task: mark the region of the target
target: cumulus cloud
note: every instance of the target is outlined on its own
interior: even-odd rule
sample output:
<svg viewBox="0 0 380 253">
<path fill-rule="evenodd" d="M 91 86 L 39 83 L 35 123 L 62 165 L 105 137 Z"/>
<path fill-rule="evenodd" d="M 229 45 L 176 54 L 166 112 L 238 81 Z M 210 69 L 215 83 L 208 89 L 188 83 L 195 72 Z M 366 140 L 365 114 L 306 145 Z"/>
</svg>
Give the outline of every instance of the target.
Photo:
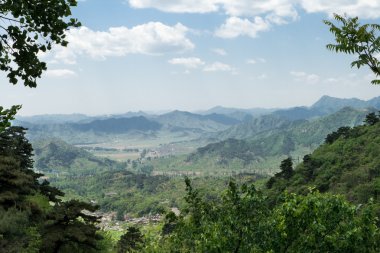
<svg viewBox="0 0 380 253">
<path fill-rule="evenodd" d="M 308 83 L 313 84 L 319 82 L 320 78 L 318 75 L 314 74 L 310 74 L 303 72 L 296 71 L 292 71 L 291 70 L 290 75 L 293 76 L 295 81 L 300 82 Z"/>
<path fill-rule="evenodd" d="M 250 16 L 259 15 L 265 13 L 272 13 L 284 17 L 293 17 L 297 15 L 296 11 L 293 4 L 294 0 L 216 0 L 179 0 L 175 1 L 159 0 L 128 0 L 130 6 L 136 8 L 154 8 L 165 12 L 184 13 L 199 13 L 222 12 L 231 16 Z"/>
<path fill-rule="evenodd" d="M 65 78 L 74 76 L 77 74 L 73 71 L 68 69 L 48 69 L 45 73 L 44 75 L 47 77 L 60 78 Z"/>
<path fill-rule="evenodd" d="M 272 25 L 282 25 L 298 19 L 299 15 L 299 10 L 303 10 L 309 13 L 324 13 L 331 16 L 334 13 L 346 14 L 350 16 L 359 16 L 363 18 L 380 18 L 380 1 L 370 0 L 268 0 L 174 0 L 170 1 L 166 0 L 126 0 L 132 8 L 154 8 L 164 12 L 179 13 L 205 13 L 218 12 L 228 16 L 228 18 L 225 22 L 216 32 L 217 36 L 225 38 L 233 38 L 242 35 L 256 37 L 258 32 L 265 31 Z M 244 29 L 239 29 L 240 24 L 246 27 Z M 247 28 L 253 29 L 253 32 L 248 32 Z"/>
<path fill-rule="evenodd" d="M 226 21 L 215 33 L 216 36 L 224 38 L 235 38 L 239 36 L 248 36 L 253 38 L 257 37 L 258 32 L 265 31 L 270 29 L 270 24 L 260 17 L 258 16 L 252 21 L 247 19 L 243 19 L 236 17 L 229 17 Z"/>
<path fill-rule="evenodd" d="M 273 17 L 291 18 L 292 19 L 297 18 L 298 15 L 295 7 L 293 3 L 296 1 L 292 0 L 239 0 L 218 0 L 218 4 L 225 12 L 227 14 L 231 16 L 252 16 L 266 14 L 270 15 Z"/>
<path fill-rule="evenodd" d="M 76 58 L 81 55 L 85 55 L 95 59 L 105 59 L 108 57 L 120 57 L 129 54 L 137 54 L 158 55 L 166 53 L 181 52 L 193 49 L 195 46 L 187 37 L 188 28 L 179 23 L 173 26 L 169 26 L 159 22 L 151 22 L 140 25 L 130 28 L 126 27 L 112 27 L 107 31 L 94 31 L 87 27 L 83 27 L 76 29 L 72 29 L 67 32 L 67 39 L 69 43 L 68 47 L 61 47 L 54 50 L 53 61 L 63 62 L 67 64 L 72 64 L 76 62 Z"/>
<path fill-rule="evenodd" d="M 175 1 L 161 0 L 128 0 L 131 7 L 136 8 L 154 8 L 165 12 L 180 13 L 203 13 L 214 12 L 219 9 L 218 4 L 221 1 L 209 0 L 179 0 Z"/>
<path fill-rule="evenodd" d="M 242 35 L 246 35 L 252 37 L 256 37 L 257 32 L 268 30 L 269 24 L 284 24 L 289 22 L 289 20 L 294 20 L 298 18 L 298 14 L 294 3 L 301 0 L 213 0 L 178 0 L 174 1 L 160 0 L 128 0 L 129 5 L 134 8 L 154 8 L 165 12 L 178 13 L 202 13 L 219 12 L 229 16 L 225 23 L 217 30 L 216 35 L 225 38 L 233 38 Z M 240 24 L 246 27 L 243 30 L 239 29 Z M 253 28 L 252 32 L 248 32 L 247 28 Z M 253 18 L 253 22 L 248 20 Z"/>
<path fill-rule="evenodd" d="M 188 57 L 190 58 L 174 58 L 168 61 L 170 64 L 177 65 L 181 65 L 187 68 L 195 69 L 201 66 L 205 65 L 205 61 L 204 63 L 200 58 L 192 57 Z"/>
<path fill-rule="evenodd" d="M 299 0 L 300 4 L 304 10 L 310 13 L 315 13 L 319 12 L 326 13 L 331 16 L 333 13 L 337 13 L 341 14 L 345 13 L 350 16 L 358 16 L 362 18 L 380 18 L 380 1 L 370 0 L 337 0 L 333 1 L 329 0 L 317 0 L 313 1 L 307 0 Z"/>
<path fill-rule="evenodd" d="M 346 13 L 352 16 L 359 16 L 365 18 L 380 18 L 380 2 L 373 0 L 285 0 L 174 0 L 170 1 L 166 0 L 126 0 L 132 8 L 154 8 L 165 12 L 182 13 L 199 13 L 222 12 L 230 16 L 236 16 L 243 17 L 261 15 L 266 15 L 275 22 L 282 22 L 286 19 L 294 19 L 298 17 L 297 8 L 301 8 L 308 12 L 315 13 L 315 12 L 331 14 L 335 12 L 338 13 Z"/>
<path fill-rule="evenodd" d="M 227 64 L 219 62 L 214 62 L 214 63 L 207 65 L 203 70 L 206 72 L 218 72 L 216 71 L 229 72 L 234 71 L 234 68 Z"/>
</svg>

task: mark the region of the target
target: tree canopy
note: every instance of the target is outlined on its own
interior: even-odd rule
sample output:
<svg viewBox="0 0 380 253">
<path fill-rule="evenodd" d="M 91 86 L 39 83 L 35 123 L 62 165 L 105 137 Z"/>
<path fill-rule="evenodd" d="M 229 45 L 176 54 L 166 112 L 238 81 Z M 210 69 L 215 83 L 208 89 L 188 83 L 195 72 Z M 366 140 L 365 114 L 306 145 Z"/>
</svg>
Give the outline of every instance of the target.
<svg viewBox="0 0 380 253">
<path fill-rule="evenodd" d="M 69 43 L 65 39 L 65 31 L 71 27 L 76 27 L 81 26 L 77 19 L 71 18 L 71 10 L 70 8 L 77 5 L 77 0 L 0 0 L 0 70 L 6 72 L 10 83 L 15 84 L 21 80 L 25 86 L 33 87 L 37 86 L 36 79 L 41 77 L 42 72 L 46 69 L 46 63 L 42 62 L 38 57 L 38 53 L 50 50 L 54 44 L 65 46 Z"/>
<path fill-rule="evenodd" d="M 336 25 L 332 22 L 326 19 L 324 23 L 329 26 L 331 31 L 335 37 L 336 44 L 328 44 L 327 48 L 332 51 L 341 52 L 348 54 L 354 54 L 358 55 L 358 59 L 352 62 L 350 66 L 359 68 L 366 65 L 370 68 L 378 79 L 380 75 L 380 62 L 375 56 L 380 53 L 380 39 L 379 35 L 380 29 L 380 24 L 368 24 L 360 25 L 358 17 L 352 18 L 334 14 L 334 18 L 340 25 Z M 372 84 L 380 84 L 380 79 L 372 80 Z"/>
<path fill-rule="evenodd" d="M 21 127 L 9 127 L 0 133 L 0 252 L 46 252 L 91 252 L 97 250 L 97 244 L 100 238 L 97 232 L 99 228 L 95 226 L 99 217 L 83 212 L 83 210 L 93 212 L 98 208 L 90 204 L 74 200 L 63 202 L 60 197 L 64 195 L 61 191 L 54 187 L 50 186 L 48 182 L 38 180 L 42 175 L 33 171 L 33 148 L 25 136 L 26 129 Z"/>
</svg>

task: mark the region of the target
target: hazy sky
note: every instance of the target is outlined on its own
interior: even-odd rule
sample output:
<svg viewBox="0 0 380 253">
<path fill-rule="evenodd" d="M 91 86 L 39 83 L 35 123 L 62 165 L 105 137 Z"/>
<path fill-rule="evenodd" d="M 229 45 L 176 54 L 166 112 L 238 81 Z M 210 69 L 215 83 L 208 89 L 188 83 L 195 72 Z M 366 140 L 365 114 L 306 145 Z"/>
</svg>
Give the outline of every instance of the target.
<svg viewBox="0 0 380 253">
<path fill-rule="evenodd" d="M 380 95 L 380 86 L 372 86 L 369 81 L 375 77 L 367 70 L 350 69 L 350 63 L 355 57 L 332 53 L 326 50 L 325 44 L 333 42 L 333 38 L 323 20 L 335 13 L 359 16 L 363 23 L 380 23 L 380 0 L 140 0 L 82 0 L 72 12 L 84 25 L 68 32 L 69 47 L 65 48 L 56 48 L 51 52 L 41 56 L 48 64 L 48 70 L 40 81 L 37 89 L 9 85 L 4 74 L 0 74 L 0 105 L 24 104 L 21 114 L 70 113 L 103 114 L 142 110 L 164 110 L 169 109 L 192 110 L 204 109 L 219 105 L 230 107 L 287 107 L 299 105 L 310 105 L 323 95 L 368 99 Z"/>
</svg>

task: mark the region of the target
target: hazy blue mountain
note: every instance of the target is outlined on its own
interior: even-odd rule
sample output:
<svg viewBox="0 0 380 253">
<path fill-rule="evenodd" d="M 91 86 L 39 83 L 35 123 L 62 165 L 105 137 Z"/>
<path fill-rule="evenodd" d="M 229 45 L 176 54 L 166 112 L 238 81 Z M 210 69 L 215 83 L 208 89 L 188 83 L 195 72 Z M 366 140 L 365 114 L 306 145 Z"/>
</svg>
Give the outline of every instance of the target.
<svg viewBox="0 0 380 253">
<path fill-rule="evenodd" d="M 25 116 L 17 116 L 16 118 L 16 122 L 27 122 L 35 124 L 56 124 L 69 123 L 73 123 L 91 119 L 91 117 L 83 114 L 47 114 L 45 115 Z"/>
<path fill-rule="evenodd" d="M 202 116 L 202 118 L 209 119 L 218 123 L 220 123 L 226 125 L 235 125 L 241 122 L 241 121 L 236 119 L 222 114 L 212 113 L 213 114 L 209 114 Z"/>
<path fill-rule="evenodd" d="M 338 98 L 327 96 L 323 96 L 315 103 L 311 106 L 311 110 L 312 109 L 318 110 L 326 114 L 328 114 L 336 111 L 344 107 L 363 108 L 370 107 L 374 105 L 376 103 L 370 103 L 371 100 L 367 101 L 362 100 L 355 98 Z M 379 101 L 379 105 L 380 103 L 380 97 L 376 97 L 378 98 L 373 98 L 372 101 Z"/>
<path fill-rule="evenodd" d="M 380 109 L 380 96 L 367 101 L 354 98 L 348 98 L 350 99 L 342 98 L 338 98 L 327 96 L 323 96 L 316 102 L 312 106 L 308 107 L 296 107 L 285 109 L 281 109 L 272 113 L 290 120 L 309 119 L 326 115 L 336 112 L 345 107 L 350 107 L 359 109 L 372 107 Z"/>
<path fill-rule="evenodd" d="M 99 119 L 116 118 L 127 118 L 138 117 L 142 116 L 146 118 L 148 118 L 154 116 L 154 115 L 149 114 L 142 111 L 138 111 L 136 112 L 128 112 L 120 114 L 113 114 L 101 116 L 100 115 Z"/>
<path fill-rule="evenodd" d="M 261 132 L 267 131 L 273 129 L 281 129 L 286 127 L 290 125 L 291 121 L 287 119 L 273 114 L 265 115 L 260 117 L 245 121 L 226 130 L 215 135 L 218 139 L 227 139 L 231 138 L 238 139 L 244 139 L 249 138 Z"/>
<path fill-rule="evenodd" d="M 66 173 L 70 173 L 70 175 L 86 175 L 93 174 L 114 169 L 123 169 L 126 165 L 109 159 L 97 157 L 90 153 L 67 143 L 59 139 L 53 138 L 55 139 L 45 139 L 34 142 L 33 145 L 35 157 L 34 157 L 36 169 L 45 173 L 55 173 L 59 174 Z"/>
<path fill-rule="evenodd" d="M 368 105 L 375 108 L 380 109 L 380 97 L 376 97 L 367 101 Z"/>
<path fill-rule="evenodd" d="M 232 108 L 220 106 L 216 106 L 207 110 L 196 112 L 202 115 L 212 114 L 216 113 L 217 114 L 223 114 L 236 119 L 242 120 L 247 115 L 256 117 L 261 115 L 268 114 L 276 110 L 277 109 L 259 108 L 244 109 L 240 108 Z"/>
<path fill-rule="evenodd" d="M 208 132 L 215 132 L 227 129 L 230 125 L 238 124 L 240 121 L 222 114 L 217 114 L 201 115 L 183 111 L 176 110 L 172 112 L 161 115 L 156 117 L 155 120 L 161 124 L 169 128 L 180 129 L 195 129 Z"/>
<path fill-rule="evenodd" d="M 315 108 L 301 107 L 294 107 L 294 108 L 278 110 L 272 113 L 275 115 L 285 118 L 289 120 L 295 120 L 308 119 L 316 117 L 319 117 L 328 114 L 320 110 Z"/>
<path fill-rule="evenodd" d="M 70 124 L 72 128 L 78 131 L 90 131 L 106 133 L 117 134 L 123 133 L 134 130 L 141 131 L 155 131 L 159 130 L 162 126 L 158 123 L 154 121 L 148 119 L 142 116 L 137 117 L 125 118 L 112 118 L 99 120 L 95 120 L 88 123 L 79 124 L 81 123 Z"/>
<path fill-rule="evenodd" d="M 280 119 L 273 115 L 269 115 L 265 118 L 261 117 L 248 124 L 242 124 L 233 128 L 223 133 L 230 134 L 229 138 L 219 142 L 213 143 L 199 149 L 188 157 L 188 161 L 197 163 L 199 161 L 207 164 L 206 160 L 228 163 L 235 159 L 241 160 L 245 165 L 254 162 L 261 162 L 269 158 L 279 158 L 295 153 L 299 155 L 312 150 L 322 143 L 327 135 L 332 132 L 343 126 L 355 126 L 361 124 L 369 112 L 377 111 L 374 109 L 355 109 L 350 107 L 346 107 L 333 114 L 312 120 L 286 121 Z M 261 127 L 262 131 L 258 131 L 256 127 Z M 247 131 L 250 135 L 244 133 Z"/>
</svg>

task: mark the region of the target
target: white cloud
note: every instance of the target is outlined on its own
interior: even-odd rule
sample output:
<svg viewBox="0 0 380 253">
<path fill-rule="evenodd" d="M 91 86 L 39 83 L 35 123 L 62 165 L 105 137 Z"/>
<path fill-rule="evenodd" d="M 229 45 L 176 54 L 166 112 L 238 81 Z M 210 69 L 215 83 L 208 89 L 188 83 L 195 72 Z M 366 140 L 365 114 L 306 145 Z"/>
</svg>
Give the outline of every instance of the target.
<svg viewBox="0 0 380 253">
<path fill-rule="evenodd" d="M 212 49 L 212 53 L 213 51 L 214 53 L 219 55 L 222 56 L 226 56 L 227 54 L 227 52 L 223 49 L 219 48 L 216 48 Z"/>
<path fill-rule="evenodd" d="M 233 38 L 242 35 L 256 37 L 257 32 L 268 30 L 270 24 L 277 24 L 275 25 L 285 24 L 298 18 L 298 15 L 295 3 L 301 0 L 175 0 L 170 1 L 166 0 L 128 0 L 129 5 L 134 8 L 154 8 L 164 12 L 177 13 L 204 13 L 219 12 L 229 16 L 224 25 L 216 31 L 217 36 L 225 38 Z M 239 26 L 245 26 L 241 30 Z"/>
<path fill-rule="evenodd" d="M 223 8 L 228 15 L 233 16 L 252 16 L 265 14 L 271 16 L 272 18 L 277 17 L 296 19 L 298 15 L 294 5 L 292 4 L 296 1 L 292 0 L 231 0 L 220 0 L 219 3 Z"/>
<path fill-rule="evenodd" d="M 310 13 L 315 13 L 319 12 L 326 13 L 331 16 L 334 13 L 344 14 L 345 13 L 350 16 L 358 16 L 362 18 L 380 18 L 380 1 L 374 0 L 337 0 L 333 1 L 329 0 L 316 0 L 312 1 L 308 0 L 299 0 L 301 5 L 304 10 Z"/>
<path fill-rule="evenodd" d="M 76 76 L 76 73 L 74 71 L 67 69 L 48 69 L 44 74 L 46 77 L 61 78 L 63 77 L 64 78 L 75 76 Z"/>
<path fill-rule="evenodd" d="M 125 27 L 112 27 L 107 31 L 94 31 L 86 27 L 82 27 L 78 29 L 72 29 L 67 32 L 67 39 L 69 43 L 68 47 L 64 47 L 56 48 L 53 53 L 52 60 L 66 63 L 67 64 L 75 64 L 77 56 L 86 55 L 95 59 L 105 59 L 108 57 L 120 57 L 129 54 L 137 54 L 158 55 L 168 53 L 182 52 L 193 49 L 195 46 L 186 36 L 188 28 L 179 23 L 173 26 L 168 26 L 159 22 L 150 22 L 145 24 L 139 25 L 131 28 Z"/>
<path fill-rule="evenodd" d="M 247 36 L 255 38 L 258 32 L 266 31 L 273 25 L 283 25 L 298 19 L 300 9 L 310 13 L 324 13 L 330 16 L 334 13 L 344 14 L 345 13 L 350 16 L 358 16 L 362 18 L 380 18 L 380 0 L 125 0 L 132 8 L 154 8 L 164 12 L 177 13 L 206 13 L 217 12 L 228 16 L 227 21 L 214 33 L 218 36 L 224 38 L 234 38 L 240 36 Z"/>
<path fill-rule="evenodd" d="M 204 65 L 206 63 L 199 58 L 194 57 L 190 57 L 188 58 L 174 58 L 168 61 L 170 64 L 177 65 L 181 65 L 187 68 L 191 68 L 194 69 Z"/>
<path fill-rule="evenodd" d="M 165 12 L 180 13 L 205 13 L 214 12 L 219 9 L 218 2 L 221 1 L 213 0 L 179 0 L 175 1 L 161 0 L 128 0 L 131 7 L 136 8 L 154 8 Z"/>
<path fill-rule="evenodd" d="M 270 24 L 260 17 L 256 16 L 252 22 L 247 19 L 243 19 L 236 17 L 232 17 L 228 18 L 225 22 L 215 33 L 216 36 L 224 38 L 235 38 L 239 36 L 248 36 L 253 38 L 257 37 L 257 33 L 262 31 L 266 31 L 270 29 Z"/>
<path fill-rule="evenodd" d="M 128 0 L 131 7 L 138 8 L 154 8 L 165 12 L 184 13 L 199 13 L 222 12 L 230 16 L 252 16 L 264 14 L 269 14 L 284 17 L 293 17 L 298 15 L 293 4 L 294 0 L 219 0 L 179 0 L 175 1 L 161 0 Z"/>
<path fill-rule="evenodd" d="M 215 72 L 219 71 L 228 72 L 234 71 L 234 67 L 233 69 L 230 65 L 224 63 L 218 62 L 214 62 L 214 63 L 207 65 L 203 70 L 206 72 Z"/>
<path fill-rule="evenodd" d="M 303 72 L 296 71 L 292 71 L 291 70 L 290 75 L 293 76 L 295 81 L 300 82 L 308 83 L 313 84 L 319 82 L 320 78 L 318 75 L 314 74 L 310 74 Z"/>
<path fill-rule="evenodd" d="M 171 0 L 126 0 L 133 8 L 154 8 L 165 12 L 180 13 L 200 13 L 221 12 L 229 16 L 248 17 L 259 15 L 264 15 L 274 23 L 283 23 L 290 19 L 293 20 L 298 17 L 297 8 L 301 8 L 310 13 L 326 13 L 330 15 L 333 13 L 346 13 L 352 16 L 359 16 L 363 18 L 380 18 L 380 1 L 374 0 Z"/>
</svg>

